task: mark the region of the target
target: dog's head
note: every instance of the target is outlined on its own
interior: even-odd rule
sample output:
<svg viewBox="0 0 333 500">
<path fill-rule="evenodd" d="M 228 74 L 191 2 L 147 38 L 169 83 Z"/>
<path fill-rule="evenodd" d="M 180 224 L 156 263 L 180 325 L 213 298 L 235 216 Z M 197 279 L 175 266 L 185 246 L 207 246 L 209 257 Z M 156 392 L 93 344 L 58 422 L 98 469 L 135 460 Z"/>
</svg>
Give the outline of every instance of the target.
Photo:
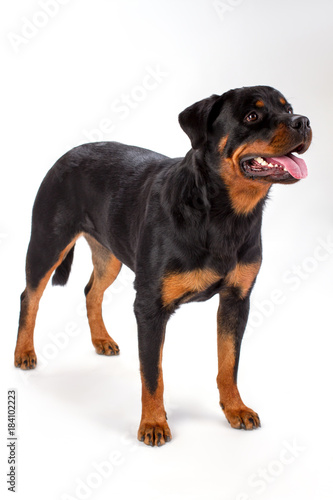
<svg viewBox="0 0 333 500">
<path fill-rule="evenodd" d="M 247 190 L 256 185 L 268 188 L 273 183 L 293 183 L 307 176 L 307 168 L 305 162 L 293 153 L 302 154 L 307 150 L 311 142 L 312 133 L 308 118 L 294 113 L 291 105 L 279 91 L 267 86 L 256 86 L 231 90 L 220 96 L 215 95 L 198 102 L 187 108 L 179 115 L 180 125 L 190 138 L 193 150 L 204 150 L 206 155 L 212 154 L 218 159 L 221 175 L 227 185 L 238 183 L 238 190 L 245 186 Z"/>
</svg>

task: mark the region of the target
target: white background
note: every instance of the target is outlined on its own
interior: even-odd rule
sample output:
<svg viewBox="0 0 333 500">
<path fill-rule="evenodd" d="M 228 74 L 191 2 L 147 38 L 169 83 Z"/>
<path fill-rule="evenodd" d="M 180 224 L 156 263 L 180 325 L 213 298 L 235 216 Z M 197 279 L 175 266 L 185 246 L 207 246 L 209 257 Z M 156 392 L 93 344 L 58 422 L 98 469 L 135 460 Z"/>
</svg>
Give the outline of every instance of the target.
<svg viewBox="0 0 333 500">
<path fill-rule="evenodd" d="M 1 491 L 13 498 L 6 490 L 7 456 L 6 425 L 7 389 L 16 388 L 18 397 L 17 428 L 18 477 L 16 498 L 55 499 L 89 498 L 192 500 L 302 499 L 327 500 L 333 498 L 332 405 L 332 346 L 333 207 L 332 134 L 332 32 L 333 4 L 330 0 L 303 1 L 225 0 L 218 10 L 212 0 L 94 0 L 68 0 L 46 15 L 40 0 L 2 2 L 1 210 L 0 215 L 1 309 L 1 399 L 0 471 Z M 92 269 L 89 251 L 84 241 L 77 244 L 72 273 L 66 288 L 48 286 L 41 302 L 35 334 L 39 367 L 29 374 L 13 367 L 13 359 L 19 311 L 19 296 L 25 287 L 24 264 L 30 229 L 31 209 L 36 192 L 49 167 L 69 148 L 91 140 L 115 140 L 156 150 L 169 156 L 183 156 L 189 148 L 189 141 L 178 125 L 177 114 L 197 100 L 232 88 L 263 83 L 278 88 L 294 106 L 295 112 L 309 116 L 313 129 L 313 144 L 305 156 L 310 176 L 293 186 L 274 186 L 265 211 L 263 229 L 264 261 L 252 298 L 252 313 L 243 345 L 239 373 L 239 386 L 244 402 L 260 413 L 263 428 L 250 432 L 231 429 L 218 406 L 216 336 L 217 297 L 206 303 L 183 306 L 169 323 L 164 357 L 165 399 L 173 441 L 160 449 L 147 447 L 135 440 L 140 416 L 140 386 L 135 319 L 131 308 L 134 298 L 131 273 L 124 271 L 108 294 L 104 309 L 105 323 L 122 351 L 117 359 L 95 355 L 84 310 L 83 290 Z M 104 461 L 103 473 L 96 471 Z"/>
</svg>

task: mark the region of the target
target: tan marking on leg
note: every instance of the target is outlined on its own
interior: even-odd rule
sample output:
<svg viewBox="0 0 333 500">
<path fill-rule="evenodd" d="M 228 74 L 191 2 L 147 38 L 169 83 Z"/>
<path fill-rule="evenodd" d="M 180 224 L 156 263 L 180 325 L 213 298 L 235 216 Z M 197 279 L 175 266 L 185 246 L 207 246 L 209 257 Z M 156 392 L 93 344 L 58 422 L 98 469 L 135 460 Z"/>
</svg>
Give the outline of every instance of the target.
<svg viewBox="0 0 333 500">
<path fill-rule="evenodd" d="M 24 369 L 34 368 L 37 362 L 37 358 L 34 349 L 33 337 L 36 318 L 41 297 L 52 274 L 55 270 L 63 261 L 81 234 L 78 234 L 66 248 L 61 252 L 57 261 L 50 269 L 41 280 L 37 288 L 32 290 L 28 285 L 24 292 L 24 298 L 21 304 L 20 323 L 14 357 L 15 366 Z"/>
<path fill-rule="evenodd" d="M 230 407 L 244 405 L 240 397 L 238 389 L 234 379 L 235 357 L 235 348 L 232 336 L 225 333 L 222 335 L 220 324 L 218 327 L 218 372 L 217 381 L 220 394 L 220 401 L 223 407 Z"/>
<path fill-rule="evenodd" d="M 97 242 L 94 238 L 85 234 L 87 240 L 92 251 L 92 257 L 94 270 L 87 286 L 89 290 L 86 297 L 87 315 L 91 333 L 92 342 L 98 354 L 113 355 L 119 353 L 119 348 L 115 341 L 110 337 L 106 329 L 102 316 L 102 305 L 104 292 L 114 281 L 119 274 L 122 264 L 110 251 Z"/>
<path fill-rule="evenodd" d="M 222 277 L 217 273 L 210 269 L 200 269 L 181 273 L 172 273 L 168 274 L 163 278 L 162 285 L 162 300 L 164 306 L 168 306 L 178 299 L 189 293 L 198 293 L 204 291 L 211 285 L 220 279 Z"/>
<path fill-rule="evenodd" d="M 238 287 L 241 291 L 241 298 L 245 298 L 249 291 L 259 271 L 261 265 L 261 261 L 256 262 L 244 264 L 238 263 L 232 271 L 228 273 L 226 278 L 226 282 L 229 286 Z"/>
<path fill-rule="evenodd" d="M 146 385 L 146 383 L 141 369 L 142 393 L 142 413 L 141 420 L 138 432 L 138 439 L 148 445 L 155 446 L 155 445 L 160 446 L 171 440 L 171 432 L 166 420 L 166 413 L 163 400 L 163 395 L 164 389 L 162 367 L 162 356 L 163 344 L 160 351 L 159 367 L 158 368 L 159 372 L 157 390 L 152 394 Z"/>
<path fill-rule="evenodd" d="M 223 324 L 218 324 L 218 371 L 217 382 L 220 395 L 220 404 L 230 425 L 234 428 L 243 428 L 250 430 L 260 426 L 260 422 L 259 417 L 256 412 L 246 406 L 241 399 L 234 377 L 236 357 L 235 346 L 233 337 L 225 332 L 222 335 Z"/>
</svg>

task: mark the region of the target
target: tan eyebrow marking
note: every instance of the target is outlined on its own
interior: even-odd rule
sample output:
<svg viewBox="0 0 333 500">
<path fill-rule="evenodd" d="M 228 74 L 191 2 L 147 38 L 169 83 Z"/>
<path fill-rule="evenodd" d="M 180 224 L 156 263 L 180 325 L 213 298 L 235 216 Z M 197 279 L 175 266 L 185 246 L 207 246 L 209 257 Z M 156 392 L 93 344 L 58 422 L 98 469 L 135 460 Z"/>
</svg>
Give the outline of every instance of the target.
<svg viewBox="0 0 333 500">
<path fill-rule="evenodd" d="M 228 135 L 225 135 L 227 136 L 222 137 L 219 143 L 218 148 L 219 152 L 222 153 L 226 145 L 228 139 Z"/>
<path fill-rule="evenodd" d="M 254 104 L 258 107 L 264 107 L 264 102 L 261 100 L 259 100 Z"/>
<path fill-rule="evenodd" d="M 286 104 L 286 100 L 282 97 L 279 99 L 282 105 L 285 105 Z"/>
</svg>

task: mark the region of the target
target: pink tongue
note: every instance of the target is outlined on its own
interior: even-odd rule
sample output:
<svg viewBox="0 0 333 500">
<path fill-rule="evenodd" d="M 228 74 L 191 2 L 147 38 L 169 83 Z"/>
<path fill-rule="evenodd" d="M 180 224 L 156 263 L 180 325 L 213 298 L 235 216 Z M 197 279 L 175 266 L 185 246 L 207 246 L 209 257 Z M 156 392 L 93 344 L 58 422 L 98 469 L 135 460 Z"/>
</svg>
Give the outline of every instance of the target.
<svg viewBox="0 0 333 500">
<path fill-rule="evenodd" d="M 276 157 L 264 158 L 268 163 L 277 164 L 281 165 L 281 166 L 285 167 L 292 176 L 297 179 L 301 179 L 307 177 L 308 173 L 306 163 L 301 159 L 291 154 L 287 156 Z"/>
</svg>

